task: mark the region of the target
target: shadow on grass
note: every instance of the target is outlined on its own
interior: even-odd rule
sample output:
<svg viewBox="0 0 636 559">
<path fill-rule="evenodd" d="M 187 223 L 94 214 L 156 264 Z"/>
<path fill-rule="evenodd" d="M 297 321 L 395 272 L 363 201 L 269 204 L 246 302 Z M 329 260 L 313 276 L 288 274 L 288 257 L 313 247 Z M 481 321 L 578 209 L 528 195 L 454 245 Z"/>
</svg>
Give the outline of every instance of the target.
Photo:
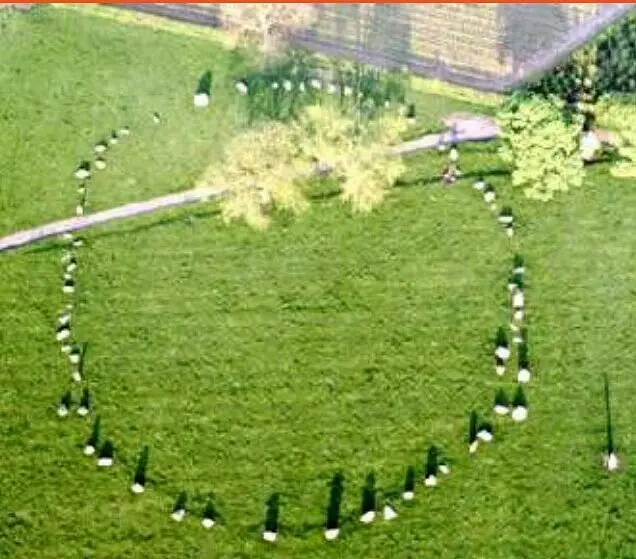
<svg viewBox="0 0 636 559">
<path fill-rule="evenodd" d="M 220 208 L 216 206 L 209 208 L 200 208 L 194 211 L 190 210 L 185 212 L 181 212 L 177 215 L 171 215 L 156 219 L 149 223 L 145 223 L 117 228 L 100 232 L 93 232 L 90 236 L 92 240 L 96 240 L 130 234 L 139 233 L 151 230 L 161 226 L 172 225 L 181 222 L 187 225 L 192 225 L 198 220 L 203 220 L 218 217 L 221 213 Z M 59 250 L 67 244 L 54 238 L 50 238 L 37 245 L 20 250 L 24 254 L 30 254 L 47 253 L 55 250 Z M 84 237 L 85 246 L 90 244 Z"/>
<path fill-rule="evenodd" d="M 198 220 L 205 220 L 219 216 L 221 212 L 219 206 L 206 209 L 190 210 L 186 212 L 155 219 L 149 223 L 121 227 L 100 232 L 93 232 L 90 236 L 90 240 L 96 240 L 148 231 L 156 228 L 181 222 L 188 225 L 192 225 Z M 394 188 L 411 188 L 420 186 L 427 187 L 436 185 L 442 186 L 441 175 L 430 175 L 426 177 L 417 177 L 409 178 L 407 172 L 407 176 L 397 180 Z M 62 248 L 66 244 L 55 238 L 51 238 L 39 244 L 19 250 L 23 254 L 31 254 L 48 253 Z M 315 202 L 325 202 L 338 197 L 341 189 L 335 185 L 320 188 L 317 192 L 311 192 L 308 196 L 309 200 Z M 479 177 L 489 178 L 509 175 L 509 171 L 502 169 L 492 169 L 481 172 L 468 172 L 463 175 L 461 180 L 471 179 L 475 180 Z M 84 236 L 85 247 L 91 243 Z"/>
<path fill-rule="evenodd" d="M 173 210 L 175 214 L 155 219 L 148 223 L 121 227 L 100 232 L 92 232 L 89 239 L 96 240 L 152 230 L 158 227 L 175 224 L 181 222 L 188 225 L 192 225 L 198 220 L 205 220 L 219 216 L 222 212 L 218 206 L 208 208 L 201 208 L 194 210 L 179 211 L 179 209 Z M 441 175 L 430 175 L 422 177 L 415 172 L 410 178 L 408 170 L 405 176 L 397 180 L 394 188 L 403 188 L 443 186 Z M 309 200 L 315 202 L 326 202 L 340 196 L 340 188 L 335 184 L 328 184 L 324 183 L 308 194 Z M 475 171 L 470 171 L 463 174 L 459 184 L 463 181 L 473 181 L 481 177 L 487 180 L 496 177 L 505 177 L 510 176 L 510 170 L 501 167 Z M 23 249 L 19 252 L 27 254 L 46 253 L 63 248 L 63 243 L 54 238 L 44 241 L 38 245 Z M 611 163 L 619 160 L 611 154 L 604 154 L 600 159 L 586 166 L 593 166 Z"/>
</svg>

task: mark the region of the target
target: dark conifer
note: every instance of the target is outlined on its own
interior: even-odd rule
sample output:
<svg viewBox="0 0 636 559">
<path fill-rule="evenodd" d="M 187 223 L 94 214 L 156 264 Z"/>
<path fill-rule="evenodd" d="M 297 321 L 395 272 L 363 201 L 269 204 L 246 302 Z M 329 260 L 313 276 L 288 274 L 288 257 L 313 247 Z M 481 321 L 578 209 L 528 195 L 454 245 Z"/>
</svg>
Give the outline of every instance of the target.
<svg viewBox="0 0 636 559">
<path fill-rule="evenodd" d="M 374 473 L 369 473 L 366 478 L 365 484 L 362 491 L 361 513 L 363 516 L 376 510 L 376 496 L 375 477 Z"/>
<path fill-rule="evenodd" d="M 178 522 L 181 522 L 185 516 L 186 512 L 187 498 L 187 491 L 181 491 L 178 496 L 173 506 L 171 515 L 172 519 Z"/>
<path fill-rule="evenodd" d="M 101 419 L 99 415 L 95 419 L 93 425 L 91 433 L 86 443 L 84 450 L 84 454 L 88 456 L 93 455 L 98 447 L 100 442 L 101 426 Z"/>
<path fill-rule="evenodd" d="M 412 500 L 415 487 L 415 468 L 412 466 L 408 466 L 405 479 L 403 491 L 403 496 L 405 500 Z"/>
<path fill-rule="evenodd" d="M 265 534 L 277 534 L 279 527 L 279 515 L 280 497 L 278 493 L 273 493 L 267 501 L 267 507 L 265 519 Z"/>
<path fill-rule="evenodd" d="M 344 476 L 339 472 L 334 475 L 334 476 L 331 482 L 330 496 L 326 516 L 326 530 L 334 530 L 339 528 L 340 520 L 340 510 L 342 497 L 344 490 Z"/>
<path fill-rule="evenodd" d="M 139 456 L 134 476 L 132 490 L 136 493 L 143 493 L 146 483 L 146 474 L 149 458 L 149 446 L 144 446 Z"/>
<path fill-rule="evenodd" d="M 428 450 L 425 468 L 425 479 L 434 478 L 437 476 L 438 470 L 438 451 L 436 446 L 432 445 Z"/>
</svg>

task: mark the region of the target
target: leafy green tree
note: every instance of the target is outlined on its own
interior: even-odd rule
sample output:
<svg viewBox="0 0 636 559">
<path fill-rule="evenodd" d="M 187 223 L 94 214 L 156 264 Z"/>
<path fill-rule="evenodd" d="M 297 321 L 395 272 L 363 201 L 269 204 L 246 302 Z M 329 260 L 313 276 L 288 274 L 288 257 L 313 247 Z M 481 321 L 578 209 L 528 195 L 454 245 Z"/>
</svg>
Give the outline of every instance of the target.
<svg viewBox="0 0 636 559">
<path fill-rule="evenodd" d="M 542 201 L 550 201 L 557 192 L 566 192 L 572 187 L 581 187 L 584 177 L 584 169 L 579 144 L 584 121 L 583 115 L 575 112 L 566 119 L 565 102 L 553 96 L 546 98 L 534 95 L 529 97 L 515 95 L 497 116 L 502 133 L 503 144 L 500 150 L 501 157 L 513 167 L 512 176 L 512 184 L 516 187 L 523 187 L 526 197 Z"/>
<path fill-rule="evenodd" d="M 388 156 L 389 146 L 397 141 L 405 126 L 399 116 L 384 114 L 376 119 L 363 121 L 332 106 L 313 105 L 307 108 L 295 123 L 269 122 L 239 135 L 232 141 L 222 162 L 207 169 L 199 182 L 199 187 L 222 185 L 228 190 L 221 207 L 225 221 L 243 219 L 254 228 L 265 229 L 270 222 L 270 213 L 273 208 L 284 209 L 299 215 L 309 207 L 304 188 L 309 177 L 317 168 L 327 169 L 340 184 L 342 200 L 350 203 L 355 211 L 368 212 L 380 203 L 405 169 L 402 158 Z"/>
</svg>

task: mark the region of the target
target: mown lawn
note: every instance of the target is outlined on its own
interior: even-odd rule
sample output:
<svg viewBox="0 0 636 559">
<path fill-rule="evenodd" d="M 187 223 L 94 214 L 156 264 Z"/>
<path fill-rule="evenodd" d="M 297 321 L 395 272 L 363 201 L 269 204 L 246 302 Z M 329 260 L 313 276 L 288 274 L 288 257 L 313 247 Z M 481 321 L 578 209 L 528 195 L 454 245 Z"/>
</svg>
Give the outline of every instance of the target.
<svg viewBox="0 0 636 559">
<path fill-rule="evenodd" d="M 256 62 L 245 51 L 233 49 L 215 40 L 217 32 L 182 35 L 184 26 L 161 22 L 159 30 L 155 18 L 110 8 L 89 8 L 89 12 L 66 8 L 39 7 L 28 14 L 4 15 L 0 37 L 0 155 L 0 235 L 68 216 L 74 209 L 72 170 L 84 159 L 91 159 L 93 144 L 123 126 L 129 126 L 132 133 L 124 146 L 118 146 L 107 155 L 108 173 L 97 173 L 92 182 L 88 211 L 98 211 L 126 203 L 191 188 L 206 166 L 221 155 L 224 142 L 246 123 L 231 79 Z M 439 117 L 449 112 L 474 108 L 471 104 L 417 91 L 413 95 L 420 117 L 414 133 L 438 127 Z M 213 71 L 212 100 L 209 110 L 199 111 L 192 106 L 192 96 L 198 80 L 205 70 Z M 158 112 L 162 121 L 156 125 L 152 117 Z M 142 25 L 129 22 L 137 19 Z"/>
<path fill-rule="evenodd" d="M 132 133 L 125 146 L 117 146 L 108 157 L 108 181 L 96 174 L 89 200 L 89 209 L 94 211 L 188 188 L 208 162 L 218 156 L 224 142 L 242 122 L 231 86 L 231 76 L 248 62 L 239 52 L 227 50 L 214 41 L 157 31 L 151 27 L 124 25 L 98 16 L 61 8 L 40 7 L 30 13 L 8 17 L 0 35 L 0 122 L 2 126 L 0 137 L 0 233 L 7 234 L 19 229 L 66 217 L 73 212 L 75 180 L 71 173 L 83 158 L 91 158 L 93 144 L 123 126 L 128 125 Z M 213 73 L 213 101 L 208 111 L 197 111 L 192 105 L 192 96 L 200 75 L 209 68 Z M 157 111 L 163 120 L 156 125 L 151 116 Z"/>
<path fill-rule="evenodd" d="M 91 420 L 55 417 L 55 402 L 69 385 L 67 364 L 54 340 L 54 320 L 64 300 L 60 288 L 60 245 L 54 242 L 3 255 L 0 418 L 0 558 L 309 557 L 361 557 L 614 558 L 635 556 L 632 454 L 636 414 L 628 396 L 636 384 L 632 372 L 635 268 L 632 262 L 636 193 L 628 184 L 610 179 L 604 166 L 590 170 L 585 187 L 547 205 L 531 203 L 511 191 L 491 144 L 463 150 L 464 171 L 488 171 L 501 196 L 513 204 L 521 226 L 511 246 L 467 179 L 449 190 L 430 180 L 441 168 L 442 158 L 434 153 L 411 159 L 409 173 L 383 206 L 367 217 L 353 217 L 336 199 L 317 197 L 309 213 L 296 220 L 280 219 L 264 234 L 239 225 L 223 226 L 213 205 L 147 217 L 92 230 L 79 254 L 77 335 L 90 343 L 86 374 L 105 433 L 117 446 L 116 467 L 100 472 L 81 452 Z M 488 413 L 498 381 L 491 363 L 491 336 L 507 316 L 506 279 L 514 248 L 526 256 L 528 321 L 535 377 L 528 389 L 531 416 L 525 425 L 497 421 L 495 442 L 469 460 L 465 440 L 470 409 Z M 375 470 L 381 491 L 399 490 L 407 464 L 421 469 L 430 443 L 440 444 L 454 471 L 432 491 L 420 486 L 412 506 L 398 506 L 399 519 L 363 527 L 356 520 L 365 473 Z M 72 181 L 64 178 L 78 155 L 70 153 L 64 165 L 50 152 L 46 164 L 59 168 L 66 198 L 42 177 L 39 198 L 12 199 L 19 226 L 67 215 L 75 202 Z M 129 146 L 121 146 L 121 170 L 106 169 L 100 180 L 118 202 L 166 190 L 136 172 L 138 160 L 125 155 L 139 136 L 133 130 Z M 617 442 L 627 470 L 610 478 L 599 468 L 603 439 L 602 372 L 608 372 L 613 382 Z M 337 469 L 345 474 L 343 539 L 328 546 L 322 534 L 329 479 Z M 273 490 L 282 492 L 281 538 L 274 551 L 260 541 L 265 500 Z M 150 444 L 150 487 L 137 498 L 128 489 L 140 445 Z M 224 524 L 206 533 L 197 522 L 205 492 L 214 491 Z M 168 518 L 173 501 L 181 488 L 191 493 L 193 511 L 181 525 Z M 45 10 L 34 18 L 58 18 L 117 30 L 113 23 Z M 43 131 L 30 149 L 42 162 L 53 133 Z M 175 150 L 187 177 L 200 164 Z M 140 191 L 128 192 L 118 178 L 137 176 Z M 178 40 L 135 27 L 126 37 L 148 34 L 156 40 Z M 189 111 L 191 89 L 183 87 L 183 112 Z M 190 137 L 175 126 L 164 137 Z M 502 384 L 513 390 L 510 371 Z M 144 143 L 151 146 L 152 121 Z M 82 123 L 82 110 L 69 116 Z M 162 174 L 148 167 L 149 178 Z"/>
</svg>

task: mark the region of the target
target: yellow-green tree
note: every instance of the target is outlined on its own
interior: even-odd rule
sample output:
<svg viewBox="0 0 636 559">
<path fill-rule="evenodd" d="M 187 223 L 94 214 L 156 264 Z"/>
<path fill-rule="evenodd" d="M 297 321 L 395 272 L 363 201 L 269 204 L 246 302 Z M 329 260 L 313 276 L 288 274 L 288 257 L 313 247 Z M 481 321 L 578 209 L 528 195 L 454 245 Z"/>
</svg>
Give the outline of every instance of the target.
<svg viewBox="0 0 636 559">
<path fill-rule="evenodd" d="M 222 204 L 223 217 L 226 221 L 242 219 L 255 228 L 266 228 L 270 221 L 270 212 L 272 208 L 284 209 L 299 214 L 308 208 L 308 202 L 304 188 L 309 177 L 318 165 L 329 170 L 341 185 L 341 198 L 352 205 L 353 211 L 368 212 L 381 202 L 404 169 L 403 159 L 388 155 L 389 147 L 398 140 L 405 127 L 404 119 L 396 116 L 385 115 L 361 126 L 354 116 L 345 115 L 338 108 L 330 106 L 312 106 L 307 108 L 298 121 L 290 124 L 268 123 L 239 135 L 231 141 L 221 163 L 211 166 L 200 180 L 199 186 L 221 186 L 228 189 Z"/>
<path fill-rule="evenodd" d="M 364 212 L 369 211 L 384 199 L 385 195 L 405 169 L 401 158 L 388 156 L 389 147 L 398 141 L 406 128 L 406 121 L 397 115 L 383 114 L 376 120 L 368 121 L 362 124 L 353 116 L 344 115 L 337 107 L 326 105 L 308 107 L 297 124 L 298 140 L 305 157 L 329 168 L 340 180 L 342 199 L 351 203 L 354 211 Z"/>
<path fill-rule="evenodd" d="M 221 164 L 210 166 L 199 182 L 199 186 L 220 185 L 228 191 L 222 203 L 223 218 L 227 221 L 243 218 L 251 226 L 261 229 L 269 224 L 268 210 L 273 206 L 299 213 L 306 209 L 307 203 L 302 191 L 296 184 L 296 177 L 300 176 L 303 170 L 300 153 L 295 141 L 294 130 L 287 125 L 279 123 L 268 123 L 258 128 L 252 129 L 236 137 L 231 141 Z"/>
<path fill-rule="evenodd" d="M 600 126 L 606 128 L 615 133 L 613 137 L 617 144 L 618 153 L 624 160 L 616 164 L 610 171 L 612 175 L 618 178 L 636 178 L 636 108 L 627 104 L 619 103 L 612 103 L 605 100 L 598 105 L 596 112 L 597 121 Z"/>
<path fill-rule="evenodd" d="M 501 129 L 502 145 L 499 153 L 505 161 L 512 165 L 512 184 L 516 187 L 523 187 L 525 195 L 529 198 L 544 201 L 551 200 L 556 192 L 567 192 L 569 188 L 581 186 L 584 178 L 584 169 L 579 147 L 580 138 L 583 124 L 583 116 L 574 114 L 568 124 L 563 117 L 564 102 L 556 98 L 546 99 L 536 96 L 511 103 L 497 114 L 497 119 Z"/>
</svg>

